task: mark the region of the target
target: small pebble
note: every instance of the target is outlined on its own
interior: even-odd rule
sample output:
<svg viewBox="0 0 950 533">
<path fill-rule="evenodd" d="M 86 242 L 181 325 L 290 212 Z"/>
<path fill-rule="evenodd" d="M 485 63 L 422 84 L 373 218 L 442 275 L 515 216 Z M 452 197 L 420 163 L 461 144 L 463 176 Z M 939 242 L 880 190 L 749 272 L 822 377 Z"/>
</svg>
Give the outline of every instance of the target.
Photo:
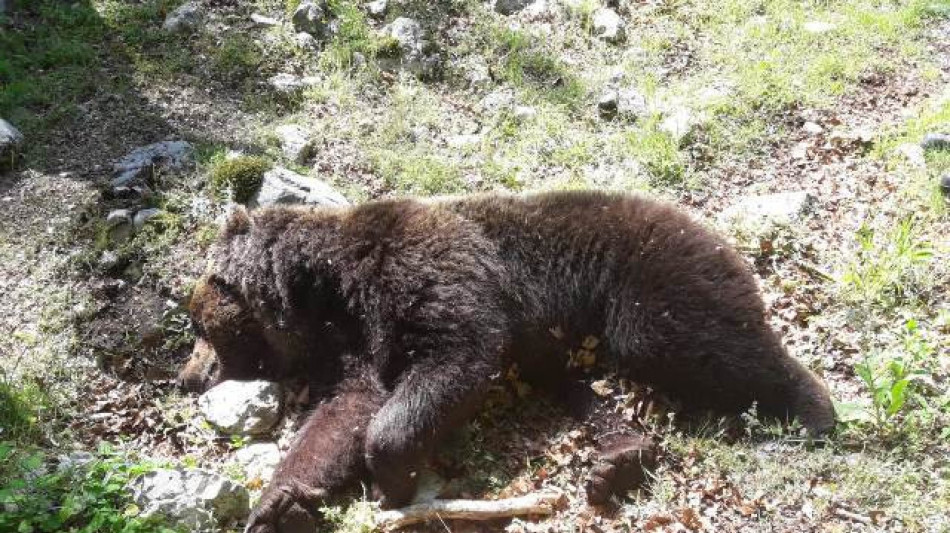
<svg viewBox="0 0 950 533">
<path fill-rule="evenodd" d="M 950 135 L 941 133 L 927 133 L 924 137 L 920 144 L 921 147 L 926 150 L 950 149 Z"/>
</svg>

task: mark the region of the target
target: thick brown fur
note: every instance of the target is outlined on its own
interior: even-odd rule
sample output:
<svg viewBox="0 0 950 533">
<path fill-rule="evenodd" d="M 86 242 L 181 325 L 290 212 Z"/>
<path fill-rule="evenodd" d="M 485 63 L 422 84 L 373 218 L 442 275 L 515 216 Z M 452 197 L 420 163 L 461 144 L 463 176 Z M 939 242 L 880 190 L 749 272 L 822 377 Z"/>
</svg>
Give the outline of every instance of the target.
<svg viewBox="0 0 950 533">
<path fill-rule="evenodd" d="M 833 411 L 827 390 L 813 374 L 788 355 L 766 320 L 755 280 L 744 262 L 724 241 L 672 207 L 645 198 L 596 192 L 564 192 L 521 196 L 489 195 L 425 202 L 408 199 L 374 202 L 351 208 L 319 209 L 277 208 L 233 215 L 219 244 L 213 271 L 197 292 L 192 306 L 205 360 L 216 359 L 219 367 L 208 380 L 187 371 L 181 379 L 194 387 L 251 374 L 277 379 L 302 372 L 319 384 L 339 384 L 344 374 L 340 354 L 357 354 L 390 396 L 366 429 L 366 461 L 388 505 L 405 504 L 415 491 L 415 472 L 434 445 L 474 413 L 490 380 L 514 362 L 525 377 L 543 385 L 554 385 L 576 374 L 565 351 L 552 351 L 552 332 L 570 340 L 592 335 L 601 340 L 598 368 L 658 387 L 689 404 L 722 412 L 739 412 L 758 402 L 759 412 L 786 419 L 797 417 L 811 433 L 819 434 L 833 426 Z"/>
<path fill-rule="evenodd" d="M 364 454 L 365 431 L 374 415 L 382 406 L 389 396 L 370 372 L 351 373 L 340 385 L 330 399 L 321 403 L 314 411 L 300 430 L 274 474 L 272 483 L 266 488 L 248 521 L 246 532 L 251 533 L 314 533 L 322 522 L 318 509 L 345 494 L 361 481 L 368 482 Z"/>
</svg>

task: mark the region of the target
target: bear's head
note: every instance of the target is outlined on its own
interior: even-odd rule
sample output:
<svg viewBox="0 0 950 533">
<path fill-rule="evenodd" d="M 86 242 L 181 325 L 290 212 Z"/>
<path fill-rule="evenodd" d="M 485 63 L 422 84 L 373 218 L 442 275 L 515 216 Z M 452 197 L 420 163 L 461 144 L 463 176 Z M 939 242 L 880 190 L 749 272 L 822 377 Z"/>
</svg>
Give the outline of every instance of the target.
<svg viewBox="0 0 950 533">
<path fill-rule="evenodd" d="M 271 351 L 259 322 L 239 294 L 213 274 L 208 274 L 197 283 L 191 299 L 190 312 L 197 338 L 191 357 L 179 374 L 178 381 L 188 391 L 201 392 L 224 380 L 233 379 L 251 379 L 265 377 L 267 373 L 266 362 L 272 359 Z"/>
</svg>

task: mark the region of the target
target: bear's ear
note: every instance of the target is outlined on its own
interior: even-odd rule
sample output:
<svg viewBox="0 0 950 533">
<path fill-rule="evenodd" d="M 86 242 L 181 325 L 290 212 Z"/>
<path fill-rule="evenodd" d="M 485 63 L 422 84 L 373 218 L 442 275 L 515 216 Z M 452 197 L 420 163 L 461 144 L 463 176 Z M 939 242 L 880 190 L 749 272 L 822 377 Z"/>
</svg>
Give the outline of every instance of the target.
<svg viewBox="0 0 950 533">
<path fill-rule="evenodd" d="M 231 211 L 225 224 L 222 237 L 224 241 L 228 241 L 236 236 L 248 233 L 251 227 L 251 221 L 247 210 L 242 206 L 236 206 Z"/>
</svg>

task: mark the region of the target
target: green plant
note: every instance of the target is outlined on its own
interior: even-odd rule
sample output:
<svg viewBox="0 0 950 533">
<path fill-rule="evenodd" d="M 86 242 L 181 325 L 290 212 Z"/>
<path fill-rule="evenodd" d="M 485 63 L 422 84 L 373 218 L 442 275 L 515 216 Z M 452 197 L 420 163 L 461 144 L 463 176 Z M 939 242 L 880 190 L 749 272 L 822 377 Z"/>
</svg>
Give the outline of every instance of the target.
<svg viewBox="0 0 950 533">
<path fill-rule="evenodd" d="M 220 160 L 212 164 L 210 176 L 210 184 L 215 192 L 230 190 L 231 197 L 235 202 L 244 203 L 249 201 L 261 186 L 264 173 L 272 167 L 271 163 L 264 158 L 253 156 L 240 156 L 230 159 Z"/>
<path fill-rule="evenodd" d="M 106 449 L 100 450 L 100 458 L 84 465 L 64 468 L 52 466 L 50 457 L 36 449 L 23 450 L 6 441 L 0 443 L 0 506 L 5 510 L 0 515 L 0 531 L 23 533 L 70 532 L 79 533 L 149 533 L 153 532 L 170 533 L 176 531 L 154 520 L 139 517 L 139 510 L 131 501 L 126 487 L 131 479 L 147 470 L 146 465 L 131 465 L 114 456 Z"/>
<path fill-rule="evenodd" d="M 263 61 L 263 55 L 254 40 L 244 34 L 234 34 L 226 37 L 221 44 L 213 49 L 212 66 L 216 73 L 228 80 L 240 80 L 254 75 Z"/>
<path fill-rule="evenodd" d="M 934 254 L 930 243 L 920 238 L 916 230 L 914 217 L 908 216 L 898 222 L 881 242 L 877 234 L 868 224 L 863 224 L 857 233 L 858 243 L 857 257 L 848 267 L 841 279 L 845 286 L 852 291 L 849 294 L 852 298 L 870 304 L 896 305 L 911 296 L 915 288 L 915 276 L 920 267 L 928 263 Z"/>
<path fill-rule="evenodd" d="M 16 386 L 8 383 L 5 376 L 0 376 L 0 439 L 11 440 L 17 442 L 32 442 L 39 438 L 39 429 L 37 425 L 38 414 L 49 404 L 49 399 L 43 390 L 32 380 L 20 379 Z"/>
</svg>

